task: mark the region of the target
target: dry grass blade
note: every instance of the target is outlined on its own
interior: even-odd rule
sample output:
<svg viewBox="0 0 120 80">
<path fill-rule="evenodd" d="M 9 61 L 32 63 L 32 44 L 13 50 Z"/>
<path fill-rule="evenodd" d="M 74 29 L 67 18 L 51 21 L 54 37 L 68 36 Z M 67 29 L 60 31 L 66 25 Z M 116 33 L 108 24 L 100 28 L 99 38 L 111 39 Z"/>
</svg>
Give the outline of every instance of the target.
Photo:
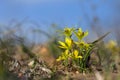
<svg viewBox="0 0 120 80">
<path fill-rule="evenodd" d="M 97 43 L 107 36 L 110 32 L 107 32 L 106 34 L 102 36 L 98 39 L 93 42 L 92 43 L 92 44 L 96 44 Z"/>
</svg>

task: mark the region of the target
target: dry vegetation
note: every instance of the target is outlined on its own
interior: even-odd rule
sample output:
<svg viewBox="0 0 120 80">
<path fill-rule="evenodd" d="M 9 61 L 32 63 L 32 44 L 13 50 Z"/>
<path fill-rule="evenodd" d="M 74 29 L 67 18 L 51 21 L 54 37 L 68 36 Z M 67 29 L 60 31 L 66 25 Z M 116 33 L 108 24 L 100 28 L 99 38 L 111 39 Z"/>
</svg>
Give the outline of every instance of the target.
<svg viewBox="0 0 120 80">
<path fill-rule="evenodd" d="M 89 65 L 88 67 L 83 67 L 85 68 L 85 72 L 84 69 L 81 73 L 81 66 L 75 65 L 77 64 L 73 65 L 71 62 L 74 60 L 70 60 L 67 65 L 62 65 L 63 62 L 56 61 L 56 59 L 62 54 L 60 53 L 64 51 L 57 46 L 59 46 L 58 42 L 58 38 L 54 37 L 56 38 L 49 39 L 46 43 L 38 44 L 34 44 L 31 42 L 26 38 L 28 36 L 25 37 L 17 35 L 15 28 L 18 29 L 15 27 L 12 29 L 6 29 L 2 31 L 1 30 L 0 39 L 0 80 L 120 80 L 120 59 L 119 61 L 120 55 L 120 47 L 117 41 L 109 40 L 106 44 L 103 40 L 103 36 L 98 39 L 97 42 L 98 42 L 94 48 L 89 55 L 90 59 L 86 64 L 90 64 Z M 46 33 L 43 31 L 42 30 L 43 35 L 45 33 L 48 37 L 48 33 Z M 49 36 L 55 36 L 53 35 L 55 34 L 51 35 Z"/>
</svg>

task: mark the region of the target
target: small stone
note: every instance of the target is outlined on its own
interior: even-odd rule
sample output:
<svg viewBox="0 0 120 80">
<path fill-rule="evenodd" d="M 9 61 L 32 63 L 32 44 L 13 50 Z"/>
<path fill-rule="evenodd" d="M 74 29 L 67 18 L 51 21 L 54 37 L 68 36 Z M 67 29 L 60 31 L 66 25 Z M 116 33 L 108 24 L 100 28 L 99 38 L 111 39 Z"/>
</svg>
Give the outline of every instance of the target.
<svg viewBox="0 0 120 80">
<path fill-rule="evenodd" d="M 33 59 L 32 61 L 28 63 L 29 68 L 30 67 L 33 67 L 35 62 L 34 61 Z"/>
<path fill-rule="evenodd" d="M 76 71 L 76 74 L 79 74 L 79 71 Z"/>
</svg>

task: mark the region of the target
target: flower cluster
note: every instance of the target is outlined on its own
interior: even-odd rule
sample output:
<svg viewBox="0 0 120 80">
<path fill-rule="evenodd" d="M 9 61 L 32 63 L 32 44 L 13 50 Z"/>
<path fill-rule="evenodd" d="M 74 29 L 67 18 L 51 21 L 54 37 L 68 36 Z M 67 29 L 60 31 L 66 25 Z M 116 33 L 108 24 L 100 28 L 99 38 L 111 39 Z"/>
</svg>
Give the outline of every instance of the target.
<svg viewBox="0 0 120 80">
<path fill-rule="evenodd" d="M 84 41 L 84 38 L 88 35 L 88 31 L 84 32 L 83 32 L 81 28 L 76 29 L 74 28 L 67 28 L 69 27 L 65 28 L 64 29 L 63 33 L 65 37 L 64 41 L 58 41 L 59 45 L 60 48 L 64 50 L 63 51 L 62 54 L 58 57 L 57 61 L 63 61 L 63 64 L 68 65 L 69 63 L 69 59 L 72 60 L 72 64 L 74 64 L 78 66 L 79 66 L 80 70 L 81 68 L 83 72 L 85 68 L 86 70 L 86 62 L 90 54 L 90 52 L 92 49 L 91 45 L 93 44 L 89 44 Z M 75 36 L 77 38 L 75 39 L 74 37 L 74 39 L 71 37 Z"/>
</svg>

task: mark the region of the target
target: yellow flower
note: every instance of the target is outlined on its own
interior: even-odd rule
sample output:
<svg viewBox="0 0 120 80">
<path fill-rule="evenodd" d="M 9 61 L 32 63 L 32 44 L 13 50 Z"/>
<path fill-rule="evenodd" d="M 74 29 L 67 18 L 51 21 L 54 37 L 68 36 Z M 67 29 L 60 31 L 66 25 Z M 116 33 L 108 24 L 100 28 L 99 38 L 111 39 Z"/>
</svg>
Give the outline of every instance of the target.
<svg viewBox="0 0 120 80">
<path fill-rule="evenodd" d="M 88 35 L 88 31 L 85 32 L 84 33 L 80 27 L 77 32 L 74 32 L 77 38 L 80 40 L 87 36 Z"/>
<path fill-rule="evenodd" d="M 75 42 L 75 44 L 77 44 L 80 48 L 84 46 L 85 44 L 85 42 L 83 41 L 79 41 L 81 42 Z"/>
<path fill-rule="evenodd" d="M 72 30 L 73 32 L 74 28 L 64 28 L 64 34 L 68 37 L 70 37 L 72 34 Z"/>
<path fill-rule="evenodd" d="M 85 44 L 85 43 L 86 42 L 82 41 L 79 43 L 80 44 L 78 45 L 83 47 Z"/>
<path fill-rule="evenodd" d="M 57 42 L 61 45 L 58 47 L 65 49 L 70 49 L 72 46 L 72 42 L 71 38 L 66 37 L 65 40 L 65 42 L 59 41 Z"/>
<path fill-rule="evenodd" d="M 90 49 L 90 44 L 86 43 L 85 42 L 84 46 L 87 51 L 88 49 L 89 47 Z"/>
<path fill-rule="evenodd" d="M 64 59 L 60 56 L 56 59 L 56 61 L 60 61 Z"/>
<path fill-rule="evenodd" d="M 112 48 L 118 45 L 117 44 L 115 41 L 111 40 L 106 44 L 106 47 L 111 49 Z"/>
<path fill-rule="evenodd" d="M 60 57 L 59 55 L 59 59 L 58 57 L 57 61 L 65 60 L 69 58 L 70 57 L 69 50 L 65 50 L 65 53 L 64 51 Z"/>
<path fill-rule="evenodd" d="M 83 57 L 78 55 L 78 50 L 74 50 L 73 55 L 75 56 L 73 56 L 75 59 L 80 58 L 81 59 Z"/>
<path fill-rule="evenodd" d="M 90 44 L 86 43 L 83 41 L 79 42 L 75 42 L 80 48 L 84 48 L 84 49 L 88 50 L 89 47 L 90 49 Z"/>
</svg>

